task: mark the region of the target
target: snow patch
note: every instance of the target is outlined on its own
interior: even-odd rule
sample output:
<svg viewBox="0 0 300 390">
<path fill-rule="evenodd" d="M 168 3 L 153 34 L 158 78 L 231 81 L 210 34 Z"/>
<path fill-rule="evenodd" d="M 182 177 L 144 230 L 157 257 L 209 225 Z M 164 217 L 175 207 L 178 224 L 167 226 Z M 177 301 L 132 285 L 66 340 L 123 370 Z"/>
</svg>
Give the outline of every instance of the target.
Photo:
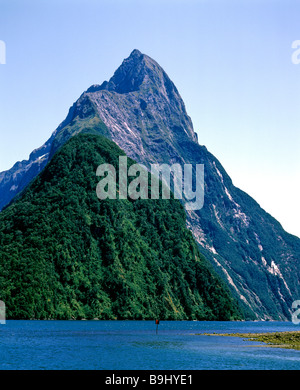
<svg viewBox="0 0 300 390">
<path fill-rule="evenodd" d="M 213 205 L 214 214 L 217 221 L 219 225 L 223 228 L 225 227 L 223 225 L 218 214 L 218 212 L 215 205 L 213 203 L 212 207 Z"/>
<path fill-rule="evenodd" d="M 249 224 L 249 219 L 246 215 L 246 214 L 241 211 L 240 208 L 236 209 L 235 212 L 234 216 L 235 218 L 239 218 L 243 223 L 246 226 L 250 225 Z M 238 206 L 240 207 L 239 204 Z"/>
<path fill-rule="evenodd" d="M 241 211 L 241 206 L 236 202 L 234 200 L 228 190 L 226 186 L 224 186 L 224 189 L 226 194 L 228 198 L 235 206 L 234 213 L 233 217 L 236 218 L 240 219 L 243 224 L 247 227 L 249 226 L 249 219 L 246 215 L 246 214 Z"/>
<path fill-rule="evenodd" d="M 232 279 L 225 268 L 218 262 L 216 258 L 213 258 L 216 263 L 223 271 L 228 281 L 236 291 L 238 294 L 241 300 L 242 300 L 249 306 L 250 306 L 249 302 L 247 300 L 239 291 Z"/>
<path fill-rule="evenodd" d="M 278 276 L 283 282 L 286 288 L 290 295 L 292 295 L 290 290 L 278 266 L 274 261 L 274 260 L 271 261 L 271 265 L 269 267 L 264 257 L 262 255 L 262 260 L 263 264 L 266 268 L 268 272 L 275 276 Z"/>
<path fill-rule="evenodd" d="M 42 160 L 46 157 L 44 156 L 48 156 L 50 154 L 48 153 L 44 154 L 42 156 L 38 157 L 38 160 Z"/>
<path fill-rule="evenodd" d="M 278 267 L 274 261 L 272 259 L 271 264 L 271 265 L 268 270 L 270 270 L 268 271 L 274 275 L 276 275 L 280 276 L 281 274 Z"/>
<path fill-rule="evenodd" d="M 208 250 L 210 250 L 213 254 L 217 254 L 217 252 L 213 246 L 210 246 L 208 245 L 206 246 Z"/>
<path fill-rule="evenodd" d="M 222 175 L 216 166 L 215 161 L 213 161 L 213 164 L 215 169 L 223 184 L 224 184 L 223 177 Z"/>
<path fill-rule="evenodd" d="M 233 199 L 226 186 L 224 186 L 225 192 L 230 201 L 231 201 L 237 206 L 239 206 Z"/>
<path fill-rule="evenodd" d="M 17 190 L 18 186 L 16 185 L 12 185 L 10 189 L 10 191 L 14 191 Z"/>
<path fill-rule="evenodd" d="M 130 133 L 135 137 L 137 138 L 137 135 L 131 130 L 126 122 L 123 122 L 125 127 L 129 132 Z"/>
</svg>

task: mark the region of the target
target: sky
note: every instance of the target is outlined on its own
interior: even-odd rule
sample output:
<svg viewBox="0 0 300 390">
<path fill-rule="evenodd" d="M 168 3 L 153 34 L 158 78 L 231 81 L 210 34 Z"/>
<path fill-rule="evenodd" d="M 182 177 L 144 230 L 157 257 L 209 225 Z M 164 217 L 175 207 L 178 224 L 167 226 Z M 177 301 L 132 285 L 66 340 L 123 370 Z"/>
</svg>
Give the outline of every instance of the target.
<svg viewBox="0 0 300 390">
<path fill-rule="evenodd" d="M 294 41 L 300 40 L 300 4 L 298 0 L 142 0 L 0 0 L 0 40 L 6 44 L 5 64 L 0 64 L 0 172 L 9 169 L 16 161 L 28 159 L 30 152 L 44 143 L 66 116 L 69 108 L 91 84 L 100 84 L 111 77 L 124 58 L 128 57 L 133 49 L 137 49 L 155 59 L 164 69 L 177 87 L 184 101 L 200 143 L 216 156 L 232 179 L 234 185 L 248 193 L 290 233 L 300 236 L 300 107 L 300 65 L 293 58 L 297 54 L 292 46 Z"/>
</svg>

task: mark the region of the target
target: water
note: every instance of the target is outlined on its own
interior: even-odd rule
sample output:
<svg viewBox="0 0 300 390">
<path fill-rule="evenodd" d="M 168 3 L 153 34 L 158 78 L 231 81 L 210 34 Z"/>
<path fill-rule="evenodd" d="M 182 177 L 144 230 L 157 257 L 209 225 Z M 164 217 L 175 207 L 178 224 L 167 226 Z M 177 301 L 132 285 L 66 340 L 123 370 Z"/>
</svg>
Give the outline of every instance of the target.
<svg viewBox="0 0 300 390">
<path fill-rule="evenodd" d="M 300 369 L 300 351 L 265 347 L 263 343 L 247 341 L 237 337 L 199 336 L 194 333 L 215 332 L 263 332 L 299 330 L 296 325 L 286 322 L 215 322 L 181 321 L 161 321 L 156 335 L 156 326 L 153 321 L 16 321 L 8 320 L 5 325 L 0 325 L 0 370 L 19 369 L 27 369 L 49 370 L 53 369 L 96 370 L 206 370 L 214 369 L 223 370 L 233 369 L 275 370 Z"/>
</svg>

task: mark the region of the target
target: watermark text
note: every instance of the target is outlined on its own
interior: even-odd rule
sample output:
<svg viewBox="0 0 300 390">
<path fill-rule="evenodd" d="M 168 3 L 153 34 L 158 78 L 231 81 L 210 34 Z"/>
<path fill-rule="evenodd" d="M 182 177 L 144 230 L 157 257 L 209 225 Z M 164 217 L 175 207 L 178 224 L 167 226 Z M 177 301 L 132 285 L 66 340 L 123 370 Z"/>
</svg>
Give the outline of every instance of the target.
<svg viewBox="0 0 300 390">
<path fill-rule="evenodd" d="M 297 50 L 293 51 L 291 58 L 293 64 L 297 65 L 300 64 L 300 40 L 294 40 L 292 43 L 292 49 L 296 49 Z"/>
<path fill-rule="evenodd" d="M 0 40 L 0 64 L 6 64 L 6 45 L 4 41 Z"/>
<path fill-rule="evenodd" d="M 170 193 L 173 191 L 175 199 L 185 199 L 185 208 L 188 210 L 198 210 L 202 208 L 204 203 L 204 164 L 198 164 L 194 165 L 190 164 L 183 164 L 183 167 L 179 164 L 174 163 L 173 165 L 163 164 L 151 164 L 151 179 L 150 192 L 148 180 L 149 173 L 144 165 L 138 164 L 133 164 L 128 169 L 127 162 L 127 156 L 119 156 L 119 161 L 118 176 L 119 182 L 117 191 L 117 172 L 115 167 L 110 164 L 103 164 L 99 165 L 96 171 L 96 175 L 101 178 L 96 188 L 97 197 L 102 200 L 107 199 L 125 199 L 130 198 L 134 200 L 139 199 L 170 199 Z M 128 177 L 134 178 L 128 183 Z"/>
<path fill-rule="evenodd" d="M 292 314 L 292 320 L 293 324 L 298 325 L 300 322 L 300 300 L 295 300 L 292 304 L 292 308 L 298 310 L 295 310 Z"/>
<path fill-rule="evenodd" d="M 5 324 L 6 322 L 6 307 L 4 302 L 0 300 L 0 324 Z"/>
</svg>

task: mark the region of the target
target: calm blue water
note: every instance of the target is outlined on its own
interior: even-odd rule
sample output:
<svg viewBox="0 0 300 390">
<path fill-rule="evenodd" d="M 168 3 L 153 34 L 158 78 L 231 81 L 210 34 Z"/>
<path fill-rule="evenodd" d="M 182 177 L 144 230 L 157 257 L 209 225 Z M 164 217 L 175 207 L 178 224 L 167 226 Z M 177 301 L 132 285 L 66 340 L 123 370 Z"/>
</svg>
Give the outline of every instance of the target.
<svg viewBox="0 0 300 390">
<path fill-rule="evenodd" d="M 0 369 L 64 369 L 131 370 L 172 369 L 185 370 L 218 369 L 258 369 L 262 370 L 277 369 L 300 369 L 300 351 L 264 347 L 262 343 L 246 341 L 236 337 L 199 336 L 194 333 L 213 332 L 265 332 L 295 330 L 300 330 L 299 326 L 286 322 L 210 322 L 176 321 L 161 321 L 156 335 L 156 326 L 153 321 L 16 321 L 8 320 L 5 325 L 0 325 Z"/>
</svg>

